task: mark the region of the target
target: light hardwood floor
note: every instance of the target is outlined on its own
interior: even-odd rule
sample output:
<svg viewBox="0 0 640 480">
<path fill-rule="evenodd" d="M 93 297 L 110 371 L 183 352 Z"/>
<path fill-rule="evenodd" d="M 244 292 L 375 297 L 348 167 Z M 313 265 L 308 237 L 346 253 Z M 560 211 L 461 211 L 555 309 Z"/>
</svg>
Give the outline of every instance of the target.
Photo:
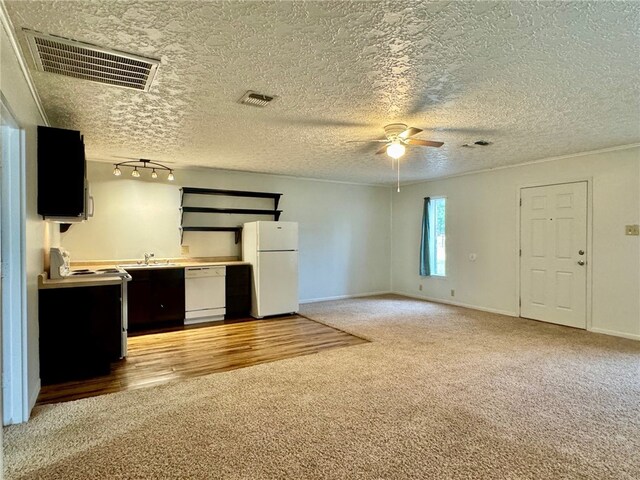
<svg viewBox="0 0 640 480">
<path fill-rule="evenodd" d="M 106 376 L 42 387 L 38 400 L 38 405 L 72 400 L 120 391 L 135 389 L 159 384 L 174 380 L 230 370 L 292 357 L 316 353 L 325 349 L 361 344 L 368 341 L 300 316 L 282 318 L 263 320 L 249 320 L 233 323 L 202 326 L 175 331 L 128 337 L 128 358 L 113 364 L 111 373 Z"/>
</svg>

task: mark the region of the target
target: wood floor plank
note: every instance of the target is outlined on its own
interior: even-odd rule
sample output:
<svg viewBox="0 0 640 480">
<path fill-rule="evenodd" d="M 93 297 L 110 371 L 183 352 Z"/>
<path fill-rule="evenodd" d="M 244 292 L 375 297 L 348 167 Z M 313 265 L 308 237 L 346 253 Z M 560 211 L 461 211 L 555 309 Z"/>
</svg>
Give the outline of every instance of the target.
<svg viewBox="0 0 640 480">
<path fill-rule="evenodd" d="M 225 324 L 214 324 L 146 335 L 136 335 L 128 338 L 128 358 L 113 364 L 109 375 L 89 379 L 42 387 L 37 404 L 43 404 L 67 401 L 121 391 L 137 389 L 181 379 L 221 372 L 298 356 L 314 354 L 323 350 L 368 343 L 363 339 L 297 315 L 283 318 L 263 320 L 249 320 Z"/>
</svg>

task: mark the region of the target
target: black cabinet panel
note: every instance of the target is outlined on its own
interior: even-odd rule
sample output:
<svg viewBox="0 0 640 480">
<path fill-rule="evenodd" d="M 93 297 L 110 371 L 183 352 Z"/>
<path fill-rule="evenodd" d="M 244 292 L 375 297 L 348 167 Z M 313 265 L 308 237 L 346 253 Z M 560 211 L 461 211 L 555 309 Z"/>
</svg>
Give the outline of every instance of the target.
<svg viewBox="0 0 640 480">
<path fill-rule="evenodd" d="M 132 277 L 132 281 L 128 282 L 127 289 L 128 321 L 128 329 L 131 331 L 142 329 L 151 325 L 154 321 L 151 304 L 152 288 L 149 271 L 132 271 L 128 271 Z"/>
<path fill-rule="evenodd" d="M 226 311 L 225 318 L 229 319 L 245 317 L 249 316 L 251 305 L 251 265 L 232 265 L 226 267 L 225 286 L 226 298 L 225 307 Z"/>
<path fill-rule="evenodd" d="M 151 271 L 152 286 L 153 290 L 152 294 L 153 298 L 153 313 L 156 323 L 183 323 L 185 316 L 185 284 L 184 269 L 161 269 Z"/>
<path fill-rule="evenodd" d="M 79 131 L 39 126 L 38 131 L 38 213 L 43 216 L 52 217 L 84 217 L 85 209 L 85 189 L 86 165 L 83 140 Z"/>
<path fill-rule="evenodd" d="M 128 283 L 128 312 L 129 330 L 134 332 L 149 329 L 156 329 L 165 326 L 178 325 L 184 323 L 185 311 L 185 296 L 184 269 L 180 268 L 173 269 L 161 269 L 129 270 L 133 280 Z"/>
<path fill-rule="evenodd" d="M 83 287 L 39 290 L 40 368 L 41 382 L 45 385 L 90 377 L 109 373 L 110 363 L 120 358 L 121 342 L 121 288 L 118 284 L 96 287 Z"/>
</svg>

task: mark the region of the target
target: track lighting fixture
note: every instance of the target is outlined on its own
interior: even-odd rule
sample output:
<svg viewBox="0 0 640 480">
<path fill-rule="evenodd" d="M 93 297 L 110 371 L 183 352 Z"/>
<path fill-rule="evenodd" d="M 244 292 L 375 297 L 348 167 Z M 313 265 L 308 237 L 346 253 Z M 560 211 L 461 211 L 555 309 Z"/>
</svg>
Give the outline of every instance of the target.
<svg viewBox="0 0 640 480">
<path fill-rule="evenodd" d="M 167 180 L 170 181 L 174 181 L 175 177 L 172 169 L 152 160 L 142 159 L 138 160 L 134 160 L 122 162 L 114 164 L 113 176 L 121 176 L 122 172 L 121 167 L 132 167 L 131 177 L 140 178 L 141 176 L 139 169 L 148 169 L 152 170 L 151 175 L 152 179 L 158 179 L 158 171 L 168 171 Z"/>
</svg>

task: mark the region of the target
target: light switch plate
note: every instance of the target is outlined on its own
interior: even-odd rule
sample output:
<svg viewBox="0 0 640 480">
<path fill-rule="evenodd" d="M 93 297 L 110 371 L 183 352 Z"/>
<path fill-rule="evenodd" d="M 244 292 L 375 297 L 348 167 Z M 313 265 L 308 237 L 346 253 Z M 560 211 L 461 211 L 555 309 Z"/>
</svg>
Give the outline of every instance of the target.
<svg viewBox="0 0 640 480">
<path fill-rule="evenodd" d="M 188 255 L 189 253 L 189 246 L 187 245 L 182 245 L 181 248 L 181 254 L 184 255 Z"/>
<path fill-rule="evenodd" d="M 640 235 L 640 225 L 636 224 L 634 225 L 626 225 L 625 228 L 625 234 L 627 235 L 636 236 Z"/>
</svg>

